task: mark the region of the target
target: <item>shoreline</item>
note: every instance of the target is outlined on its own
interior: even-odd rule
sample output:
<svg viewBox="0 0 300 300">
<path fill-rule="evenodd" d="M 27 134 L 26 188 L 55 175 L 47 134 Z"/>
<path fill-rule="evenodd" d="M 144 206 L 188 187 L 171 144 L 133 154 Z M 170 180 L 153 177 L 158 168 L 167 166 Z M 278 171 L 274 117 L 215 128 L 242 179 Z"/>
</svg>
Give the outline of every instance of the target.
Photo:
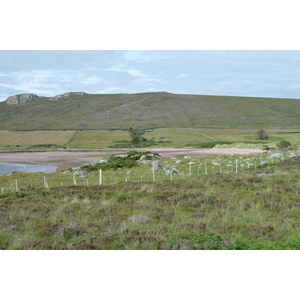
<svg viewBox="0 0 300 300">
<path fill-rule="evenodd" d="M 7 153 L 0 152 L 0 163 L 16 163 L 37 165 L 35 164 L 43 165 L 48 164 L 57 167 L 57 171 L 59 171 L 73 167 L 99 159 L 102 159 L 106 156 L 135 150 L 136 151 L 149 151 L 157 153 L 166 158 L 181 155 L 188 155 L 202 157 L 200 156 L 219 155 L 242 155 L 259 154 L 265 152 L 261 150 L 251 149 L 191 149 L 159 148 L 146 148 L 142 149 L 100 149 L 96 152 L 90 152 L 89 150 L 83 151 L 34 151 L 30 152 L 26 151 L 11 152 Z"/>
</svg>

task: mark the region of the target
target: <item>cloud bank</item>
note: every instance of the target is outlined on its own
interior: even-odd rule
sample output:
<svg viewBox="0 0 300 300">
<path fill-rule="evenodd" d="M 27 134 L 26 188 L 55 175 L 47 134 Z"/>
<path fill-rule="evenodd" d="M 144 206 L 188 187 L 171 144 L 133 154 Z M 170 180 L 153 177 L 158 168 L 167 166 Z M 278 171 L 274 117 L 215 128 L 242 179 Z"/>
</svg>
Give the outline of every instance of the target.
<svg viewBox="0 0 300 300">
<path fill-rule="evenodd" d="M 75 50 L 71 51 L 0 51 L 0 101 L 4 100 L 11 95 L 30 92 L 43 96 L 51 96 L 70 91 L 84 91 L 90 93 L 131 93 L 161 91 L 176 93 L 215 95 L 300 98 L 300 84 L 298 80 L 300 73 L 300 51 L 173 51 L 86 51 Z"/>
</svg>

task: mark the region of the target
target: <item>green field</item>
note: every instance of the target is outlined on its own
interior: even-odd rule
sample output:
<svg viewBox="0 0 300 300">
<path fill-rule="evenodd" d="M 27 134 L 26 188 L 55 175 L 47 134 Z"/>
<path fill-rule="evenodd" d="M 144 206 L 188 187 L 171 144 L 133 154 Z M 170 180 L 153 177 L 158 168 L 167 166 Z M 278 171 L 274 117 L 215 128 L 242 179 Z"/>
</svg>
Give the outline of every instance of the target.
<svg viewBox="0 0 300 300">
<path fill-rule="evenodd" d="M 299 219 L 300 214 L 299 205 L 300 186 L 299 171 L 300 161 L 299 157 L 289 159 L 286 153 L 283 161 L 279 159 L 271 160 L 264 156 L 234 157 L 209 157 L 191 159 L 195 163 L 189 175 L 189 159 L 177 157 L 181 162 L 176 163 L 173 159 L 161 159 L 162 166 L 168 168 L 175 163 L 182 173 L 170 177 L 161 172 L 156 172 L 155 183 L 149 165 L 140 164 L 132 169 L 124 168 L 113 170 L 108 170 L 103 173 L 103 185 L 99 187 L 99 171 L 91 171 L 86 178 L 75 177 L 77 181 L 75 187 L 72 173 L 32 174 L 14 174 L 0 177 L 0 188 L 4 186 L 4 191 L 0 195 L 0 249 L 183 249 L 300 249 Z M 234 165 L 235 159 L 239 159 L 237 174 L 228 164 Z M 44 176 L 49 184 L 49 188 L 43 188 Z M 219 166 L 211 163 L 222 162 L 222 174 Z M 257 162 L 248 168 L 246 161 Z M 16 193 L 16 179 L 19 189 Z M 208 169 L 205 176 L 205 164 Z"/>
<path fill-rule="evenodd" d="M 256 130 L 226 129 L 212 129 L 174 128 L 165 128 L 161 129 L 147 130 L 143 136 L 149 141 L 153 141 L 155 145 L 149 148 L 165 147 L 172 148 L 211 148 L 218 144 L 244 143 L 255 144 L 266 144 L 273 148 L 279 142 L 283 140 L 287 140 L 293 145 L 300 145 L 300 131 L 291 131 L 288 129 L 283 130 L 273 129 L 266 129 L 269 136 L 268 140 L 262 141 L 256 140 Z M 72 149 L 102 149 L 113 148 L 119 143 L 123 141 L 129 142 L 132 138 L 127 130 L 84 130 L 81 131 L 0 131 L 0 150 L 18 150 L 67 148 Z"/>
<path fill-rule="evenodd" d="M 256 130 L 227 129 L 212 129 L 176 128 L 167 128 L 163 129 L 156 129 L 149 132 L 146 132 L 145 137 L 148 139 L 153 139 L 156 141 L 163 140 L 172 142 L 170 143 L 161 144 L 170 147 L 185 147 L 188 145 L 196 145 L 202 143 L 218 143 L 219 141 L 234 142 L 258 142 L 275 144 L 282 140 L 288 140 L 292 144 L 300 144 L 300 132 L 291 132 L 290 130 L 266 129 L 266 131 L 269 135 L 269 139 L 264 141 L 260 141 L 256 139 Z"/>
<path fill-rule="evenodd" d="M 130 140 L 129 132 L 123 131 L 118 130 L 108 131 L 103 130 L 101 131 L 79 131 L 74 137 L 67 145 L 68 148 L 85 149 L 101 149 L 112 148 L 114 142 L 119 141 Z"/>
<path fill-rule="evenodd" d="M 25 147 L 41 145 L 63 145 L 68 143 L 72 138 L 75 135 L 76 131 L 21 131 L 17 132 L 5 131 L 0 131 L 0 147 L 5 150 L 5 146 L 10 146 L 14 147 L 19 146 L 25 146 Z"/>
</svg>

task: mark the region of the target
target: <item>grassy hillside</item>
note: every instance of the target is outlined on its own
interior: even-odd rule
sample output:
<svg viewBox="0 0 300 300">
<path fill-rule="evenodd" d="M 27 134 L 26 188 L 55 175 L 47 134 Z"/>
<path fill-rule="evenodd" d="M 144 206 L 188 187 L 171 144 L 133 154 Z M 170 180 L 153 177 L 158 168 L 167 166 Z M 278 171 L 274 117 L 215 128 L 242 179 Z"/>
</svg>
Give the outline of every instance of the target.
<svg viewBox="0 0 300 300">
<path fill-rule="evenodd" d="M 113 128 L 117 129 L 140 128 L 195 128 L 199 127 L 228 128 L 297 128 L 300 111 L 300 100 L 294 99 L 253 98 L 245 97 L 215 96 L 183 95 L 166 93 L 143 93 L 139 94 L 120 94 L 98 95 L 89 94 L 81 95 L 72 95 L 68 98 L 51 101 L 45 97 L 41 97 L 25 105 L 19 106 L 8 105 L 4 102 L 0 102 L 0 130 L 45 130 L 53 129 L 57 130 L 72 129 L 108 129 Z"/>
<path fill-rule="evenodd" d="M 78 179 L 77 186 L 71 186 L 73 174 L 55 173 L 47 175 L 50 189 L 43 189 L 43 174 L 16 174 L 2 177 L 8 187 L 13 188 L 15 179 L 19 179 L 21 190 L 17 193 L 6 189 L 0 196 L 0 249 L 300 249 L 299 222 L 300 218 L 299 201 L 300 188 L 299 169 L 300 161 L 298 157 L 263 165 L 259 164 L 259 156 L 257 169 L 252 168 L 236 173 L 211 173 L 211 164 L 208 175 L 201 174 L 197 177 L 197 170 L 184 179 L 178 175 L 171 180 L 157 175 L 156 182 L 151 182 L 151 172 L 149 166 L 141 165 L 133 169 L 129 182 L 124 181 L 127 169 L 104 172 L 105 182 L 102 187 L 97 184 L 97 171 L 89 173 L 90 186 L 86 186 L 86 179 Z M 187 159 L 181 167 L 188 173 Z M 144 182 L 140 182 L 140 174 L 145 174 Z M 171 162 L 163 159 L 163 165 Z M 64 185 L 60 186 L 60 180 L 64 180 Z M 115 177 L 122 181 L 114 182 Z"/>
</svg>

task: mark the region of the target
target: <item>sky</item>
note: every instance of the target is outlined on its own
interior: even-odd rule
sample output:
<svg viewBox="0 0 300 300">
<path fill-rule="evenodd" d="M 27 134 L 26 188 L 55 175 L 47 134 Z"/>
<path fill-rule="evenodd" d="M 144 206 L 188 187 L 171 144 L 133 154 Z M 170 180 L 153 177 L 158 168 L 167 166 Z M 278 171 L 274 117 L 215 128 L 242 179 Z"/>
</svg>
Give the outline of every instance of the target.
<svg viewBox="0 0 300 300">
<path fill-rule="evenodd" d="M 40 96 L 53 96 L 72 91 L 81 91 L 98 94 L 107 93 L 132 93 L 166 91 L 172 93 L 207 95 L 217 95 L 290 98 L 300 98 L 300 51 L 276 50 L 235 50 L 217 50 L 213 51 L 205 50 L 163 50 L 159 51 L 151 50 L 91 50 L 0 50 L 0 101 L 6 100 L 8 96 L 24 93 L 34 93 Z"/>
</svg>

